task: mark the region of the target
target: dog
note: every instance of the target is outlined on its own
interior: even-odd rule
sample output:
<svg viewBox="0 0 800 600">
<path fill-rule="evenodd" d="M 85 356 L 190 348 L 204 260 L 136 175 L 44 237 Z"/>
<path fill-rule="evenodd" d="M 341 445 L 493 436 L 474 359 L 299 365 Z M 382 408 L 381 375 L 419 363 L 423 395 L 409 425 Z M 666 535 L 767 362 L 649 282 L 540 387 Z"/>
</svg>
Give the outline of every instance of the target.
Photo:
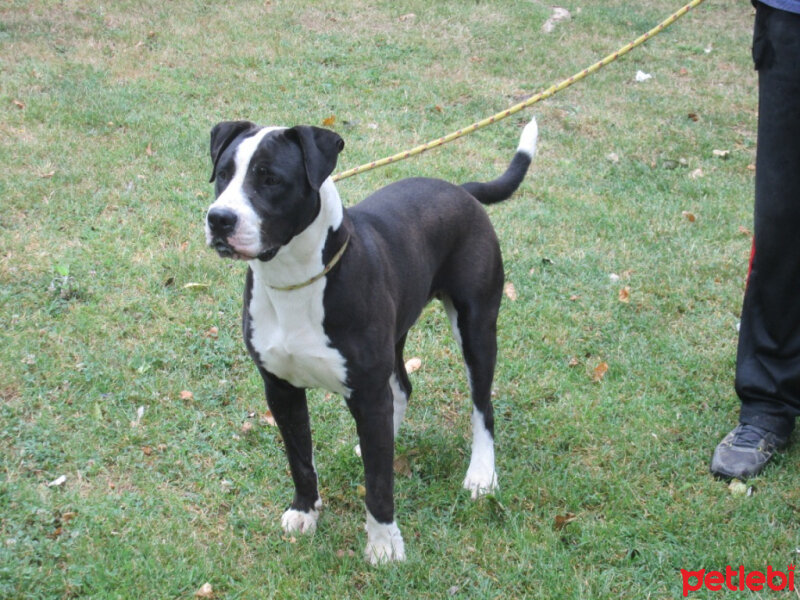
<svg viewBox="0 0 800 600">
<path fill-rule="evenodd" d="M 496 359 L 496 323 L 505 280 L 498 238 L 482 205 L 507 200 L 521 183 L 536 152 L 538 130 L 535 118 L 524 128 L 515 154 L 505 173 L 491 182 L 457 185 L 433 178 L 407 178 L 382 188 L 352 208 L 344 209 L 331 176 L 345 142 L 334 131 L 310 126 L 260 127 L 249 121 L 226 121 L 214 126 L 209 137 L 215 200 L 206 213 L 206 242 L 222 257 L 247 261 L 242 320 L 244 341 L 263 379 L 268 406 L 282 435 L 295 490 L 291 505 L 280 519 L 285 533 L 313 533 L 322 507 L 312 450 L 312 438 L 305 389 L 319 387 L 342 395 L 355 421 L 365 474 L 367 543 L 364 556 L 373 564 L 406 559 L 403 539 L 394 515 L 393 484 L 394 440 L 403 419 L 412 388 L 404 366 L 403 351 L 408 332 L 430 300 L 437 297 L 444 306 L 467 367 L 472 399 L 472 455 L 463 484 L 474 499 L 497 488 L 491 391 Z"/>
</svg>

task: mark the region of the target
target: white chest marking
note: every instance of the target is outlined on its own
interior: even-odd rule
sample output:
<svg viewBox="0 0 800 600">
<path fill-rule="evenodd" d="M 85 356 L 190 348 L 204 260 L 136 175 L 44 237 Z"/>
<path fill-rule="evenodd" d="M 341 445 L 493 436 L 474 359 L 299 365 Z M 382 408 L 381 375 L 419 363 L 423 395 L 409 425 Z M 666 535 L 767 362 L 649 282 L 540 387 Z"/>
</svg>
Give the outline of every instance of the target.
<svg viewBox="0 0 800 600">
<path fill-rule="evenodd" d="M 344 357 L 335 349 L 330 346 L 330 341 L 323 329 L 323 317 L 322 295 L 326 281 L 322 280 L 303 289 L 289 292 L 267 290 L 262 282 L 254 277 L 254 289 L 249 309 L 251 318 L 251 343 L 260 356 L 262 366 L 271 373 L 300 388 L 320 387 L 347 397 L 351 391 L 346 387 L 346 369 Z"/>
</svg>

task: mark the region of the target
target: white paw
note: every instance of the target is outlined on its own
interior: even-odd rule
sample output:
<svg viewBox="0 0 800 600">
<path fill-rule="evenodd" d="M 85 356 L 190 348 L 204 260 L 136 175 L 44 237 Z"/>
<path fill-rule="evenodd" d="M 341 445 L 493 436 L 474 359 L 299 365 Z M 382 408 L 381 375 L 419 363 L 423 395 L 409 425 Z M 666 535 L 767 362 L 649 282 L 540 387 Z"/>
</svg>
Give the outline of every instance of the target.
<svg viewBox="0 0 800 600">
<path fill-rule="evenodd" d="M 379 524 L 368 511 L 367 516 L 366 530 L 368 534 L 368 541 L 365 551 L 365 557 L 373 566 L 393 561 L 405 561 L 404 542 L 400 531 L 395 522 L 388 524 Z"/>
<path fill-rule="evenodd" d="M 290 509 L 285 512 L 282 517 L 281 522 L 282 527 L 285 533 L 290 533 L 311 534 L 316 530 L 316 526 L 322 504 L 320 500 L 315 504 L 315 508 L 307 512 Z"/>
<path fill-rule="evenodd" d="M 493 470 L 487 469 L 474 469 L 470 468 L 463 483 L 463 488 L 471 492 L 471 498 L 474 500 L 484 495 L 492 493 L 498 489 L 497 473 Z"/>
</svg>

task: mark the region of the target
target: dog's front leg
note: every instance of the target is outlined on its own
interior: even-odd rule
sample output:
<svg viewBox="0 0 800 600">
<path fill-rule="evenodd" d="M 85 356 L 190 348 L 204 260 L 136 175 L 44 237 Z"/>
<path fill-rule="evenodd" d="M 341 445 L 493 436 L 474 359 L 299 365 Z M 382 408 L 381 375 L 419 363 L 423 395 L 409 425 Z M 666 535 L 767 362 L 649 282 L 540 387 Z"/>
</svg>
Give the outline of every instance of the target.
<svg viewBox="0 0 800 600">
<path fill-rule="evenodd" d="M 394 481 L 393 466 L 394 446 L 392 395 L 388 381 L 379 390 L 355 390 L 348 399 L 348 406 L 356 421 L 365 473 L 366 496 L 365 500 L 367 512 L 366 528 L 368 539 L 365 551 L 366 558 L 373 564 L 405 560 L 404 542 L 401 533 L 394 519 L 393 485 Z"/>
<path fill-rule="evenodd" d="M 285 532 L 311 533 L 315 531 L 322 504 L 318 491 L 317 475 L 314 465 L 310 423 L 305 390 L 296 388 L 284 381 L 262 370 L 262 376 L 264 380 L 267 402 L 282 436 L 295 488 L 295 494 L 290 508 L 283 514 L 281 522 Z"/>
</svg>

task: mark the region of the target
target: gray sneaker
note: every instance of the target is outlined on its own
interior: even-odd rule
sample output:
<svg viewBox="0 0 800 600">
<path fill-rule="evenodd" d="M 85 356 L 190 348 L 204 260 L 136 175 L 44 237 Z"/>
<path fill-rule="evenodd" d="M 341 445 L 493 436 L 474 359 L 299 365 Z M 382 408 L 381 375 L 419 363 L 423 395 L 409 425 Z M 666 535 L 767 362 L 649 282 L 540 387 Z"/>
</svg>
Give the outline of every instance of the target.
<svg viewBox="0 0 800 600">
<path fill-rule="evenodd" d="M 716 448 L 709 468 L 712 474 L 722 478 L 729 479 L 733 478 L 744 479 L 754 476 L 761 472 L 776 451 L 786 446 L 789 437 L 781 437 L 772 432 L 756 426 L 744 424 L 740 424 L 723 439 Z"/>
</svg>

